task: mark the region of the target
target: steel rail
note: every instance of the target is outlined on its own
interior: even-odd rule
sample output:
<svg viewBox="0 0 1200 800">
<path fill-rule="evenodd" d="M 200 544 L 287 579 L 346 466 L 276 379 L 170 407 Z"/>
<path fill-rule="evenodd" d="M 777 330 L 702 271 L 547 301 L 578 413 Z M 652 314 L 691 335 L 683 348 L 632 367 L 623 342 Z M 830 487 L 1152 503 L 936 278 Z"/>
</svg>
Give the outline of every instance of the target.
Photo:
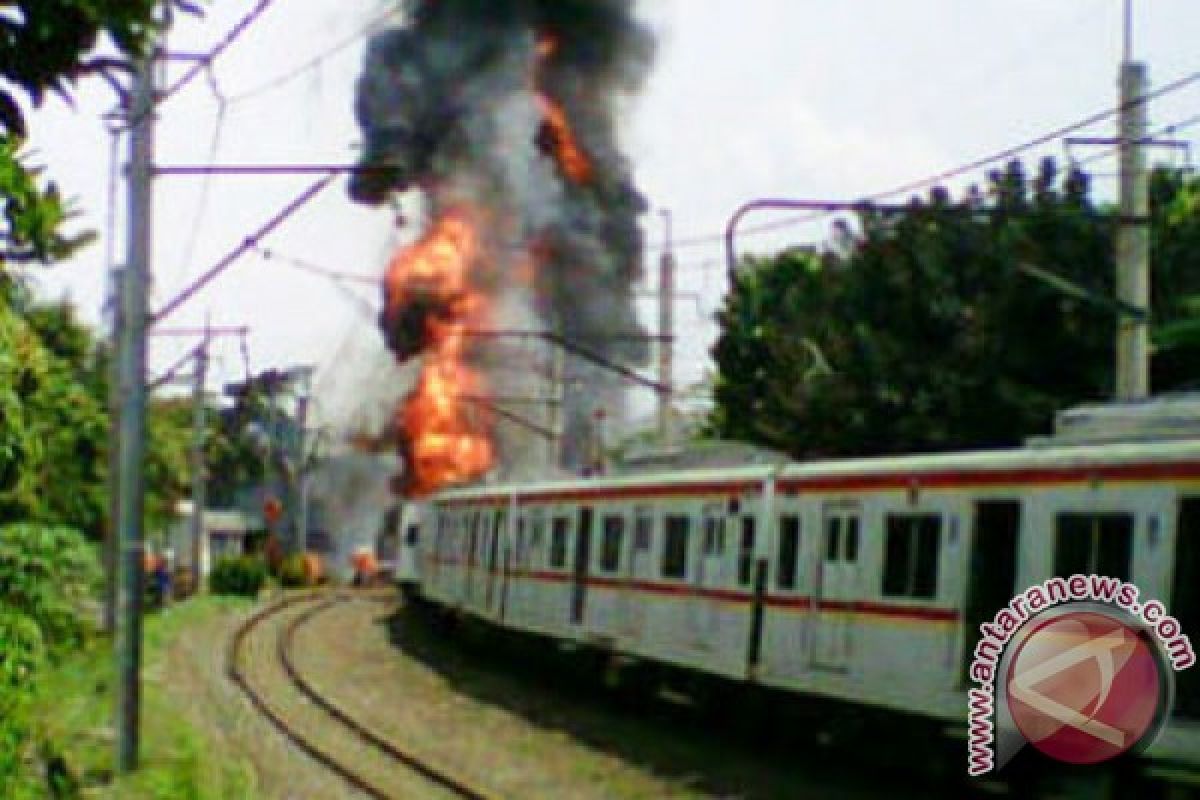
<svg viewBox="0 0 1200 800">
<path fill-rule="evenodd" d="M 231 638 L 227 658 L 227 674 L 259 713 L 270 722 L 287 740 L 356 789 L 377 800 L 394 800 L 394 796 L 366 779 L 300 732 L 268 704 L 264 696 L 251 685 L 240 666 L 240 653 L 247 638 L 265 621 L 304 602 L 315 604 L 287 624 L 276 638 L 276 659 L 293 687 L 360 741 L 455 795 L 472 800 L 496 800 L 497 796 L 473 786 L 449 772 L 375 734 L 330 701 L 299 673 L 291 657 L 295 636 L 300 629 L 321 614 L 353 598 L 342 594 L 329 597 L 319 593 L 295 596 L 259 610 L 240 624 Z"/>
</svg>

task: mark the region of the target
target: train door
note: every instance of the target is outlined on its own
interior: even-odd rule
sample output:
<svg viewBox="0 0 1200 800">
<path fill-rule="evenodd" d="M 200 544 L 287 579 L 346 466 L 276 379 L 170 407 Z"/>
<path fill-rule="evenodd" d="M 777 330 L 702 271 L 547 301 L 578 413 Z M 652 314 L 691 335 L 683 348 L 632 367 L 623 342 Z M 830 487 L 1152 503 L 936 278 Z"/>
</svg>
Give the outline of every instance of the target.
<svg viewBox="0 0 1200 800">
<path fill-rule="evenodd" d="M 823 531 L 817 563 L 815 590 L 816 620 L 813 643 L 813 664 L 822 668 L 840 670 L 848 668 L 853 652 L 854 622 L 852 614 L 855 602 L 862 596 L 859 564 L 861 512 L 857 507 L 825 505 L 823 512 Z"/>
<path fill-rule="evenodd" d="M 622 631 L 628 636 L 636 640 L 641 639 L 644 628 L 647 598 L 638 590 L 638 586 L 651 581 L 655 578 L 652 553 L 654 523 L 653 508 L 642 506 L 634 510 L 633 534 L 629 542 L 629 556 L 626 561 L 625 588 L 622 594 Z"/>
<path fill-rule="evenodd" d="M 691 602 L 697 614 L 697 638 L 703 643 L 711 643 L 717 634 L 720 621 L 720 602 L 718 590 L 724 587 L 725 533 L 726 524 L 723 504 L 711 504 L 705 506 L 703 513 L 701 550 L 696 577 L 697 597 Z"/>
<path fill-rule="evenodd" d="M 583 623 L 584 617 L 592 529 L 593 509 L 589 506 L 582 506 L 579 511 L 573 566 L 571 609 L 571 624 L 579 625 Z"/>
<path fill-rule="evenodd" d="M 967 580 L 967 594 L 965 600 L 962 669 L 962 677 L 965 682 L 974 654 L 974 647 L 978 641 L 981 624 L 991 621 L 998 611 L 1008 605 L 1017 590 L 1015 585 L 1021 508 L 1018 500 L 986 500 L 976 502 Z"/>
<path fill-rule="evenodd" d="M 1200 627 L 1200 497 L 1187 497 L 1180 500 L 1176 529 L 1175 566 L 1170 612 L 1179 621 L 1182 631 L 1196 637 Z M 1176 694 L 1175 713 L 1192 718 L 1200 717 L 1200 668 L 1193 667 L 1176 673 Z"/>
</svg>

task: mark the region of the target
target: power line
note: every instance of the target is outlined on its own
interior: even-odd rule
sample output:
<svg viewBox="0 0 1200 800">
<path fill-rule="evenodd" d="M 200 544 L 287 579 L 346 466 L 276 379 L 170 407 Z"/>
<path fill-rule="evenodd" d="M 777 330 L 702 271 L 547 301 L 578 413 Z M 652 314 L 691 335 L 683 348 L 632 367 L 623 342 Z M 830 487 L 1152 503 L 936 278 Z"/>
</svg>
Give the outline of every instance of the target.
<svg viewBox="0 0 1200 800">
<path fill-rule="evenodd" d="M 1123 105 L 1096 112 L 1073 123 L 1060 127 L 1021 143 L 930 176 L 862 197 L 859 202 L 870 203 L 932 187 L 999 161 L 1007 160 L 1027 151 L 1066 137 L 1070 134 L 1112 118 L 1122 112 Z M 756 235 L 828 217 L 831 212 L 821 211 L 748 227 L 738 235 Z M 1189 74 L 1135 98 L 1125 105 L 1134 105 L 1148 102 L 1184 88 L 1200 80 L 1200 70 Z M 693 247 L 718 243 L 723 240 L 725 234 L 705 234 L 676 240 L 675 247 Z M 655 244 L 651 249 L 661 247 Z"/>
<path fill-rule="evenodd" d="M 155 105 L 161 105 L 184 88 L 201 73 L 211 68 L 214 61 L 222 54 L 255 22 L 266 12 L 274 0 L 259 0 L 255 7 L 233 26 L 217 44 L 205 54 L 196 59 L 192 66 L 178 79 L 158 95 Z"/>
<path fill-rule="evenodd" d="M 310 261 L 283 254 L 275 250 L 255 244 L 251 247 L 265 259 L 277 261 L 298 269 L 338 281 L 347 281 L 370 285 L 376 287 L 382 285 L 382 278 L 358 273 L 352 273 L 338 270 L 316 264 Z"/>
<path fill-rule="evenodd" d="M 1200 124 L 1200 114 L 1160 128 L 1146 138 L 1155 139 L 1162 136 L 1174 134 L 1183 131 Z M 1120 148 L 1119 140 L 1118 144 L 1101 152 L 1070 162 L 1079 167 L 1084 166 L 1109 157 L 1118 153 Z"/>
<path fill-rule="evenodd" d="M 317 196 L 334 181 L 334 175 L 329 174 L 312 184 L 223 258 L 158 311 L 149 316 L 150 325 L 156 324 L 175 311 L 196 293 L 249 251 L 297 211 Z"/>
<path fill-rule="evenodd" d="M 376 26 L 390 17 L 393 12 L 387 11 L 374 18 L 366 25 L 352 34 L 339 41 L 325 51 L 290 69 L 260 83 L 229 98 L 229 105 L 234 106 L 275 90 L 291 82 L 305 73 L 317 68 L 326 61 L 360 41 Z"/>
</svg>

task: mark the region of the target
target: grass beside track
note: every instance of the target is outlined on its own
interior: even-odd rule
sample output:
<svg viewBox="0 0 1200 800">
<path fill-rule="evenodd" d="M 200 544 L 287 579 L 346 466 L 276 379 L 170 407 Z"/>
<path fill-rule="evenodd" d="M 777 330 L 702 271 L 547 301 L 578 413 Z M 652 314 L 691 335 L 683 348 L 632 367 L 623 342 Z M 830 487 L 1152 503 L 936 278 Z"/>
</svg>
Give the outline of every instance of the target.
<svg viewBox="0 0 1200 800">
<path fill-rule="evenodd" d="M 249 600 L 219 597 L 200 597 L 148 616 L 145 621 L 141 761 L 136 773 L 113 780 L 114 743 L 114 664 L 110 639 L 99 638 L 46 673 L 39 685 L 35 711 L 36 761 L 30 765 L 30 778 L 44 784 L 47 797 L 186 800 L 260 800 L 251 764 L 188 723 L 181 707 L 189 699 L 171 696 L 171 677 L 165 668 L 168 649 L 188 629 L 219 618 L 245 612 L 253 606 Z"/>
</svg>

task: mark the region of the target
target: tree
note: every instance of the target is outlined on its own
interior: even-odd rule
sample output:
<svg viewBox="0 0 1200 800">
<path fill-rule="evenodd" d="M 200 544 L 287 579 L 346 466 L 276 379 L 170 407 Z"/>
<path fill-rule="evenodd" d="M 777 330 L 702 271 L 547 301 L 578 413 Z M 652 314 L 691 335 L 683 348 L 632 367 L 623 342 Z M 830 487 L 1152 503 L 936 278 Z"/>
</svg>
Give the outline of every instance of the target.
<svg viewBox="0 0 1200 800">
<path fill-rule="evenodd" d="M 957 203 L 940 188 L 899 214 L 870 211 L 859 215 L 857 235 L 841 234 L 838 248 L 822 252 L 793 252 L 743 261 L 736 288 L 720 315 L 722 333 L 713 351 L 719 370 L 712 424 L 715 434 L 769 445 L 802 456 L 931 451 L 1016 444 L 1028 435 L 1046 431 L 1055 411 L 1080 402 L 1102 400 L 1111 394 L 1114 313 L 1112 248 L 1116 215 L 1092 203 L 1087 175 L 1074 171 L 1061 176 L 1052 160 L 1044 160 L 1031 179 L 1018 161 L 989 175 L 986 191 L 971 190 Z M 1154 308 L 1168 325 L 1185 313 L 1175 298 L 1200 292 L 1199 219 L 1186 211 L 1198 184 L 1161 171 L 1154 179 Z M 1154 364 L 1154 386 L 1163 391 L 1194 379 L 1195 348 L 1182 357 L 1160 357 Z M 1029 275 L 1027 265 L 1053 274 L 1084 290 L 1083 300 Z"/>
<path fill-rule="evenodd" d="M 30 521 L 68 525 L 96 534 L 106 511 L 105 476 L 105 444 L 107 426 L 103 395 L 95 397 L 77 377 L 71 364 L 48 349 L 30 323 L 0 303 L 0 499 L 0 523 Z"/>
<path fill-rule="evenodd" d="M 155 15 L 159 0 L 10 0 L 0 18 L 0 198 L 3 219 L 0 223 L 0 269 L 10 262 L 51 262 L 61 260 L 92 239 L 91 233 L 68 235 L 61 230 L 71 214 L 56 183 L 44 180 L 41 168 L 31 167 L 23 153 L 27 132 L 24 105 L 40 106 L 49 92 L 69 100 L 71 88 L 84 77 L 99 76 L 116 85 L 118 74 L 131 71 L 130 60 L 144 54 L 159 23 Z M 173 0 L 170 7 L 196 14 L 198 6 L 186 0 Z M 112 51 L 112 55 L 96 55 L 101 50 Z"/>
</svg>

